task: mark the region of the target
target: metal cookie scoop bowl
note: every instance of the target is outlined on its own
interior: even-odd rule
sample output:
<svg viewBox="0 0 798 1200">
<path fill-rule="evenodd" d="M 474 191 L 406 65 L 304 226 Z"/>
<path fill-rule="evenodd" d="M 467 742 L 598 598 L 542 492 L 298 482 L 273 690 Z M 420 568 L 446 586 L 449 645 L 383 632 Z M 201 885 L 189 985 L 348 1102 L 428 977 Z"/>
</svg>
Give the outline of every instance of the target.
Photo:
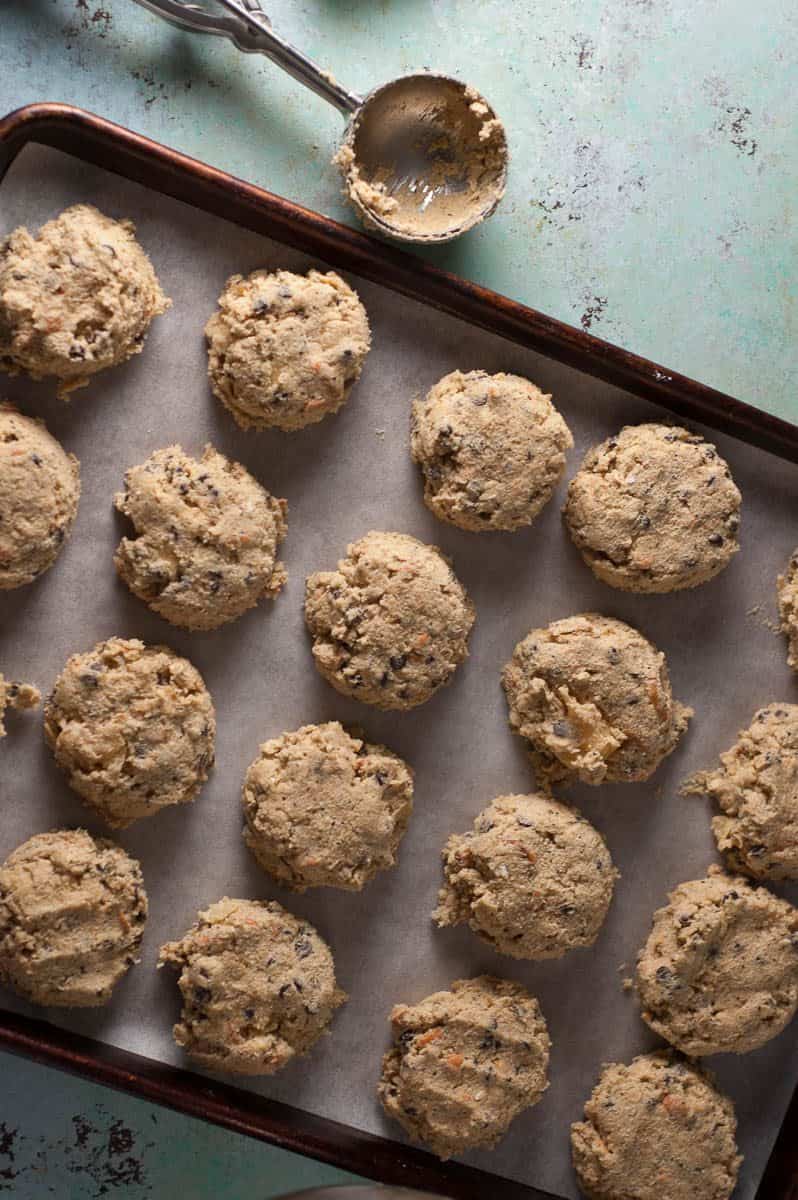
<svg viewBox="0 0 798 1200">
<path fill-rule="evenodd" d="M 335 159 L 342 171 L 349 197 L 366 223 L 391 236 L 404 241 L 432 243 L 451 240 L 490 216 L 502 198 L 506 185 L 508 156 L 505 129 L 488 103 L 473 88 L 448 76 L 426 73 L 399 78 L 372 91 L 350 119 L 342 146 Z"/>
<path fill-rule="evenodd" d="M 138 0 L 139 4 L 183 30 L 226 36 L 242 51 L 263 54 L 339 110 L 348 122 L 343 143 L 334 159 L 343 172 L 348 197 L 365 223 L 387 235 L 406 242 L 439 243 L 451 240 L 490 216 L 503 196 L 506 184 L 508 157 L 505 129 L 488 103 L 470 86 L 442 74 L 426 73 L 404 76 L 375 89 L 365 99 L 347 90 L 276 33 L 256 0 L 215 0 L 224 15 L 185 0 Z"/>
</svg>

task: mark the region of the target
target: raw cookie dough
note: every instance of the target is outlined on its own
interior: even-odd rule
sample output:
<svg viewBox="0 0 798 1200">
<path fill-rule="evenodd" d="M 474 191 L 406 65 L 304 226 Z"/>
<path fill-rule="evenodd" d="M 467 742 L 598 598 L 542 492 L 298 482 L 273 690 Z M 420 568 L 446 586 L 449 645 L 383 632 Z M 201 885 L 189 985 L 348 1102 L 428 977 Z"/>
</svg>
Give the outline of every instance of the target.
<svg viewBox="0 0 798 1200">
<path fill-rule="evenodd" d="M 41 700 L 40 692 L 31 685 L 6 680 L 0 672 L 0 738 L 7 736 L 3 718 L 7 708 L 17 710 L 23 710 L 37 707 Z"/>
<path fill-rule="evenodd" d="M 724 1052 L 742 1053 L 756 1049 L 781 1032 L 791 1020 L 798 1006 L 798 909 L 740 876 L 731 876 L 713 864 L 706 878 L 680 884 L 669 896 L 669 903 L 654 914 L 652 931 L 638 958 L 635 982 L 644 1020 L 661 1036 L 691 1057 Z"/>
<path fill-rule="evenodd" d="M 727 465 L 711 443 L 685 429 L 658 423 L 624 427 L 619 434 L 590 449 L 569 487 L 564 512 L 565 523 L 584 560 L 599 580 L 622 590 L 645 593 L 662 593 L 698 586 L 719 574 L 737 552 L 741 497 Z"/>
<path fill-rule="evenodd" d="M 44 422 L 23 415 L 8 403 L 0 403 L 0 590 L 7 590 L 30 583 L 53 564 L 70 534 L 76 516 L 81 489 L 78 459 L 65 452 L 62 446 L 47 430 Z"/>
<path fill-rule="evenodd" d="M 173 1029 L 175 1040 L 193 1059 L 206 1068 L 244 1075 L 273 1075 L 298 1056 L 307 1052 L 328 1028 L 336 1009 L 348 998 L 336 985 L 332 954 L 313 926 L 289 914 L 278 903 L 224 898 L 199 914 L 197 923 L 179 940 L 161 947 L 159 965 L 167 964 L 180 971 L 178 984 L 184 1000 L 180 1021 Z"/>
<path fill-rule="evenodd" d="M 231 276 L 219 300 L 219 310 L 210 317 L 205 329 L 208 346 L 208 373 L 213 392 L 229 410 L 240 427 L 262 430 L 274 427 L 288 432 L 301 429 L 340 409 L 360 374 L 371 341 L 367 315 L 355 291 L 334 272 L 309 271 L 307 275 L 259 270 L 246 277 Z"/>
<path fill-rule="evenodd" d="M 581 1190 L 593 1200 L 728 1200 L 734 1190 L 741 1161 L 736 1144 L 736 1119 L 732 1102 L 716 1088 L 711 1077 L 694 1065 L 667 1051 L 637 1056 L 630 1065 L 607 1063 L 585 1108 L 585 1120 L 571 1126 L 572 1158 Z"/>
<path fill-rule="evenodd" d="M 337 691 L 382 709 L 408 710 L 424 702 L 450 680 L 457 667 L 468 655 L 468 639 L 476 614 L 465 591 L 441 551 L 405 534 L 373 531 L 349 546 L 336 571 L 313 573 L 306 582 L 305 619 L 314 641 L 312 650 L 317 669 Z"/>
<path fill-rule="evenodd" d="M 469 531 L 514 530 L 530 524 L 549 500 L 565 469 L 565 452 L 574 444 L 570 431 L 548 396 L 521 376 L 474 371 L 464 374 L 456 370 L 442 378 L 425 396 L 414 401 L 411 431 L 411 448 L 414 461 L 421 466 L 424 478 L 424 501 L 438 518 Z"/>
<path fill-rule="evenodd" d="M 630 782 L 648 779 L 666 755 L 674 749 L 693 712 L 673 699 L 664 655 L 628 624 L 592 612 L 553 622 L 545 629 L 533 629 L 515 648 L 512 659 L 504 668 L 502 682 L 508 703 L 510 727 L 526 741 L 538 780 L 547 783 L 579 781 L 593 785 L 609 782 Z"/>
<path fill-rule="evenodd" d="M 436 993 L 415 1005 L 395 1005 L 390 1016 L 395 1047 L 384 1056 L 378 1093 L 386 1113 L 398 1121 L 412 1139 L 423 1142 L 443 1160 L 477 1146 L 490 1149 L 498 1143 L 518 1114 L 537 1103 L 546 1089 L 550 1044 L 546 1023 L 537 1000 L 519 984 L 486 976 L 453 982 L 451 990 Z"/>
<path fill-rule="evenodd" d="M 412 810 L 413 778 L 411 770 L 401 758 L 383 746 L 371 744 L 349 734 L 337 721 L 308 726 L 264 743 L 247 773 L 243 789 L 246 843 L 261 866 L 277 880 L 296 891 L 324 885 L 358 891 L 382 869 L 392 868 Z"/>
<path fill-rule="evenodd" d="M 702 772 L 690 778 L 682 789 L 685 794 L 709 795 L 722 810 L 711 823 L 719 849 L 725 856 L 730 869 L 743 872 L 761 880 L 798 880 L 798 704 L 774 703 L 757 711 L 750 726 L 739 734 L 736 744 L 720 756 L 720 765 L 712 772 Z"/>
<path fill-rule="evenodd" d="M 136 961 L 147 915 L 147 901 L 139 863 L 111 840 L 93 837 L 83 830 L 65 830 L 36 835 L 17 848 L 0 868 L 0 981 L 24 998 L 40 1006 L 95 1007 L 107 1003 L 116 984 Z"/>
<path fill-rule="evenodd" d="M 798 672 L 798 549 L 791 557 L 785 574 L 778 576 L 777 585 L 778 605 L 782 632 L 786 634 L 788 639 L 788 666 Z"/>
<path fill-rule="evenodd" d="M 91 651 L 72 655 L 61 673 L 45 706 L 44 732 L 59 767 L 65 772 L 69 784 L 112 828 L 122 828 L 165 807 L 194 800 L 214 761 L 215 715 L 211 699 L 199 673 L 191 663 L 164 646 L 147 646 L 135 639 L 112 638 L 95 646 Z"/>
<path fill-rule="evenodd" d="M 115 507 L 132 521 L 137 537 L 120 541 L 114 560 L 118 573 L 134 593 L 173 625 L 192 630 L 211 630 L 235 619 L 265 597 L 275 597 L 287 579 L 283 565 L 277 561 L 278 548 L 286 533 L 287 502 L 273 498 L 240 463 L 232 462 L 208 444 L 200 460 L 192 459 L 178 444 L 153 453 L 144 463 L 125 472 L 125 491 L 115 496 Z"/>
<path fill-rule="evenodd" d="M 593 944 L 608 911 L 617 874 L 605 841 L 595 828 L 575 810 L 547 796 L 537 793 L 528 795 L 499 796 L 474 820 L 473 831 L 450 836 L 442 855 L 445 880 L 433 918 L 440 927 L 467 922 L 472 930 L 501 953 L 519 959 L 560 958 L 569 949 Z"/>
<path fill-rule="evenodd" d="M 43 226 L 35 238 L 22 226 L 0 243 L 0 367 L 13 375 L 23 370 L 36 380 L 54 376 L 58 383 L 58 397 L 66 399 L 69 392 L 85 386 L 96 372 L 123 362 L 140 351 L 152 319 L 166 311 L 171 302 L 164 296 L 149 258 L 134 237 L 135 228 L 131 222 L 113 220 L 87 204 L 69 208 Z"/>
</svg>

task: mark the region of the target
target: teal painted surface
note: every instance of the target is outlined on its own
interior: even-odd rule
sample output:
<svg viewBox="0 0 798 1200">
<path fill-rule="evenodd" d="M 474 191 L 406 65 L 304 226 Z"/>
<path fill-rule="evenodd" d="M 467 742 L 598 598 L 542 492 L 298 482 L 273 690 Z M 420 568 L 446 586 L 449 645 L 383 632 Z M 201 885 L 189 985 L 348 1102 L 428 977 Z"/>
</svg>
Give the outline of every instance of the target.
<svg viewBox="0 0 798 1200">
<path fill-rule="evenodd" d="M 466 77 L 485 92 L 507 123 L 513 160 L 509 193 L 492 221 L 453 246 L 427 252 L 434 261 L 764 407 L 798 419 L 796 325 L 798 150 L 794 101 L 794 65 L 798 57 L 798 7 L 790 0 L 558 0 L 550 4 L 513 0 L 274 0 L 266 5 L 277 27 L 352 87 L 363 91 L 401 72 L 432 66 Z M 338 114 L 260 58 L 242 56 L 228 43 L 177 32 L 127 0 L 4 0 L 0 108 L 44 98 L 76 102 L 335 217 L 352 221 L 330 160 L 342 127 Z"/>
<path fill-rule="evenodd" d="M 316 1185 L 351 1182 L 355 1177 L 305 1158 L 258 1143 L 138 1100 L 103 1089 L 7 1055 L 0 1055 L 0 1193 L 22 1200 L 184 1200 L 265 1200 Z"/>
<path fill-rule="evenodd" d="M 794 111 L 794 64 L 798 57 L 798 12 L 792 0 L 562 0 L 548 5 L 517 0 L 281 0 L 268 6 L 275 25 L 352 87 L 363 91 L 395 74 L 428 66 L 466 77 L 487 95 L 507 124 L 513 158 L 509 194 L 495 218 L 453 246 L 427 252 L 438 263 L 782 415 L 798 420 L 796 321 L 798 150 Z M 231 46 L 178 33 L 126 0 L 5 0 L 0 9 L 0 111 L 43 98 L 79 104 L 339 219 L 353 222 L 329 162 L 341 130 L 340 117 L 264 61 L 239 55 Z M 105 1195 L 126 1200 L 184 1194 L 195 1200 L 259 1200 L 343 1174 L 11 1058 L 0 1056 L 0 1190 L 23 1200 L 86 1200 Z"/>
</svg>

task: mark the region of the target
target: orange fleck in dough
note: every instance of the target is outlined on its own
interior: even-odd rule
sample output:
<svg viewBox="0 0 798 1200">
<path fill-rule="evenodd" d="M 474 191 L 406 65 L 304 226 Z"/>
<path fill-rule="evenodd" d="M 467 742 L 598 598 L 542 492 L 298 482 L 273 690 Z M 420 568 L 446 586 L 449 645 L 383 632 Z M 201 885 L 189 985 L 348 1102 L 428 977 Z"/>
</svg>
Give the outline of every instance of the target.
<svg viewBox="0 0 798 1200">
<path fill-rule="evenodd" d="M 606 782 L 633 782 L 648 779 L 666 756 L 673 751 L 686 728 L 693 711 L 673 699 L 665 657 L 635 629 L 621 621 L 591 612 L 553 622 L 545 628 L 532 630 L 517 645 L 502 674 L 511 728 L 525 740 L 539 783 L 580 782 L 596 785 Z"/>
<path fill-rule="evenodd" d="M 234 1074 L 270 1075 L 310 1050 L 329 1027 L 335 1012 L 348 997 L 337 987 L 332 954 L 314 927 L 272 902 L 224 898 L 198 914 L 198 921 L 182 938 L 161 947 L 159 965 L 169 965 L 179 971 L 178 984 L 184 1001 L 180 1020 L 174 1027 L 175 1040 L 193 1060 L 208 1068 Z"/>
<path fill-rule="evenodd" d="M 384 1110 L 402 1125 L 411 1138 L 422 1142 L 443 1159 L 476 1147 L 491 1148 L 499 1142 L 517 1115 L 538 1102 L 546 1089 L 550 1044 L 546 1024 L 536 999 L 519 984 L 486 976 L 453 982 L 451 990 L 435 993 L 417 1004 L 396 1006 L 391 1015 L 394 1046 L 384 1057 L 378 1091 Z"/>
<path fill-rule="evenodd" d="M 592 1200 L 665 1200 L 728 1200 L 734 1190 L 741 1161 L 736 1144 L 736 1119 L 731 1101 L 717 1089 L 711 1076 L 670 1051 L 637 1056 L 628 1066 L 616 1063 L 606 1065 L 584 1110 L 584 1120 L 571 1125 L 572 1157 L 580 1188 Z"/>
</svg>

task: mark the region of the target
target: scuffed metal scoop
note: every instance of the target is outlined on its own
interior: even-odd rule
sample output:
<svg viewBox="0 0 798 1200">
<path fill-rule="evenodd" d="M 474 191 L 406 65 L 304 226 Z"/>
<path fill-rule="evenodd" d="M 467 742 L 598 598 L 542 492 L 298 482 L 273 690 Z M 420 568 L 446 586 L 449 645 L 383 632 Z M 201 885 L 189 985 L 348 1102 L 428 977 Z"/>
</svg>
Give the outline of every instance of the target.
<svg viewBox="0 0 798 1200">
<path fill-rule="evenodd" d="M 505 192 L 508 156 L 505 129 L 488 102 L 471 87 L 448 76 L 426 72 L 402 77 L 374 89 L 364 98 L 346 90 L 334 78 L 277 35 L 256 0 L 215 0 L 225 14 L 182 0 L 136 0 L 140 5 L 183 29 L 228 37 L 241 51 L 265 54 L 300 82 L 334 105 L 348 119 L 344 139 L 335 159 L 343 175 L 348 196 L 365 223 L 398 240 L 421 243 L 440 243 L 453 239 L 491 215 Z"/>
<path fill-rule="evenodd" d="M 375 89 L 352 115 L 336 159 L 343 172 L 351 200 L 366 222 L 405 241 L 438 242 L 450 240 L 485 219 L 494 211 L 506 188 L 507 150 L 504 128 L 489 105 L 473 88 L 447 76 L 426 73 L 403 77 Z"/>
</svg>

